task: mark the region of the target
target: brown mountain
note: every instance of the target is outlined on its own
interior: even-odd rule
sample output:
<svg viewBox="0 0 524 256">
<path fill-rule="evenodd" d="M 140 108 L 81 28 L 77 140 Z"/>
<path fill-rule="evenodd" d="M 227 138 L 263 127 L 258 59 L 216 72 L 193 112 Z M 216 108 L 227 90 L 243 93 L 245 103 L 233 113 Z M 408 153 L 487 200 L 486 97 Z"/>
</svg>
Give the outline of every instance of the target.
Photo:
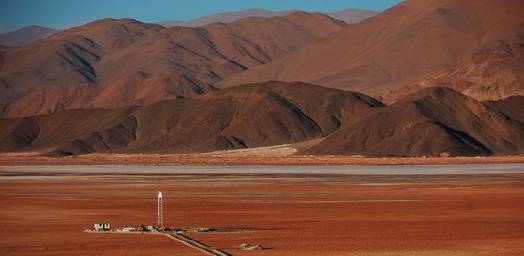
<svg viewBox="0 0 524 256">
<path fill-rule="evenodd" d="M 48 86 L 37 89 L 8 104 L 0 114 L 0 118 L 9 118 L 24 117 L 36 115 L 48 114 L 64 110 L 72 109 L 109 108 L 116 108 L 128 106 L 142 106 L 151 104 L 160 101 L 193 96 L 207 92 L 216 89 L 207 83 L 203 83 L 195 79 L 190 79 L 182 75 L 183 76 L 155 77 L 112 83 L 107 85 L 85 84 L 75 84 L 60 86 Z"/>
<path fill-rule="evenodd" d="M 483 103 L 495 110 L 509 118 L 516 120 L 524 124 L 524 111 L 522 111 L 524 108 L 524 96 L 512 96 L 503 100 L 491 101 L 486 101 Z"/>
<path fill-rule="evenodd" d="M 18 96 L 42 86 L 91 83 L 104 85 L 117 82 L 147 78 L 156 76 L 161 77 L 176 75 L 184 75 L 189 78 L 205 82 L 216 82 L 227 76 L 244 71 L 249 67 L 271 61 L 342 28 L 344 23 L 321 14 L 312 14 L 301 12 L 296 12 L 284 17 L 264 18 L 249 18 L 228 24 L 212 24 L 203 28 L 187 28 L 179 27 L 167 28 L 154 24 L 147 24 L 128 19 L 117 20 L 109 19 L 101 20 L 61 32 L 23 47 L 2 50 L 3 62 L 0 72 L 0 77 L 9 87 L 14 89 Z"/>
<path fill-rule="evenodd" d="M 497 46 L 480 50 L 475 53 L 470 57 L 463 60 L 456 65 L 431 78 L 383 94 L 380 98 L 388 102 L 393 102 L 412 92 L 427 87 L 444 86 L 452 88 L 461 92 L 478 100 L 496 100 L 506 98 L 513 95 L 524 95 L 524 44 L 515 42 L 511 44 L 501 41 Z"/>
<path fill-rule="evenodd" d="M 220 90 L 189 98 L 160 102 L 144 107 L 133 107 L 110 110 L 106 109 L 93 109 L 71 110 L 45 115 L 14 119 L 1 119 L 0 124 L 3 128 L 0 132 L 0 151 L 29 151 L 52 152 L 59 155 L 98 152 L 204 152 L 218 150 L 293 143 L 326 136 L 343 126 L 352 124 L 383 104 L 362 94 L 297 83 L 267 82 L 269 83 L 247 85 Z"/>
<path fill-rule="evenodd" d="M 16 97 L 16 92 L 1 76 L 0 78 L 0 111 L 4 108 L 6 103 L 15 99 Z M 0 46 L 0 70 L 2 69 L 6 52 L 9 48 Z"/>
<path fill-rule="evenodd" d="M 430 156 L 449 155 L 453 156 L 464 155 L 499 155 L 524 153 L 524 124 L 518 120 L 523 118 L 507 107 L 511 105 L 522 106 L 524 97 L 517 97 L 493 103 L 484 104 L 453 90 L 446 88 L 427 88 L 411 95 L 379 111 L 368 116 L 355 124 L 346 127 L 338 131 L 323 141 L 309 149 L 308 154 L 334 154 L 380 156 Z"/>
<path fill-rule="evenodd" d="M 95 152 L 150 153 L 177 153 L 200 152 L 295 143 L 325 137 L 324 139 L 305 150 L 304 154 L 327 155 L 403 156 L 476 155 L 499 155 L 524 153 L 524 118 L 519 110 L 524 104 L 524 97 L 512 97 L 497 101 L 480 102 L 446 87 L 424 89 L 388 106 L 362 94 L 299 83 L 269 82 L 260 84 L 244 85 L 211 92 L 199 96 L 159 102 L 145 107 L 129 107 L 114 109 L 84 109 L 68 110 L 48 115 L 0 120 L 0 126 L 4 128 L 0 133 L 0 151 L 36 151 L 56 155 L 82 154 Z"/>
<path fill-rule="evenodd" d="M 331 36 L 271 63 L 257 67 L 229 78 L 220 83 L 222 87 L 266 80 L 305 81 L 337 88 L 355 90 L 372 95 L 381 94 L 427 79 L 437 76 L 447 69 L 472 58 L 479 59 L 474 54 L 482 54 L 483 49 L 496 49 L 502 44 L 521 47 L 524 42 L 524 14 L 524 2 L 520 0 L 497 1 L 493 0 L 464 1 L 456 0 L 408 0 L 360 23 L 349 26 Z M 511 82 L 520 80 L 512 77 L 518 72 L 523 74 L 521 50 L 514 49 L 515 57 L 508 58 L 507 63 L 519 62 L 514 66 L 515 72 L 508 68 L 503 73 L 493 72 L 482 72 L 482 68 L 475 68 L 462 74 L 459 68 L 447 76 L 452 81 L 467 80 L 480 74 L 485 75 L 484 79 L 503 82 L 489 83 L 490 90 L 475 89 L 484 86 L 477 77 L 470 96 L 486 98 L 483 94 L 507 96 L 507 91 L 515 91 L 504 87 L 521 88 Z M 486 63 L 494 63 L 490 59 Z"/>
<path fill-rule="evenodd" d="M 18 93 L 24 93 L 41 86 L 80 83 L 97 83 L 99 79 L 95 64 L 101 61 L 103 56 L 127 47 L 150 33 L 158 33 L 162 28 L 161 26 L 141 23 L 133 20 L 114 20 L 108 19 L 94 22 L 56 34 L 23 47 L 7 49 L 4 52 L 4 60 L 0 72 L 0 77 Z"/>
</svg>

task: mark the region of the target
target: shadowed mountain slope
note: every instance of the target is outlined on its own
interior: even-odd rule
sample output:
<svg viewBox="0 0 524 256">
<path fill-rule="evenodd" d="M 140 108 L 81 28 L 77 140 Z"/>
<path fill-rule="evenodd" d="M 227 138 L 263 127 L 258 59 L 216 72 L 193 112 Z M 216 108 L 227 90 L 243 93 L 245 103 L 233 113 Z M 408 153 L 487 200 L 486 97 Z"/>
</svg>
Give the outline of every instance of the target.
<svg viewBox="0 0 524 256">
<path fill-rule="evenodd" d="M 502 100 L 494 101 L 488 101 L 484 102 L 484 104 L 499 112 L 508 117 L 518 121 L 524 124 L 524 96 L 513 96 Z"/>
<path fill-rule="evenodd" d="M 343 128 L 309 150 L 309 154 L 333 154 L 379 156 L 438 156 L 442 154 L 454 156 L 461 155 L 494 155 L 515 154 L 524 152 L 524 124 L 515 119 L 501 113 L 509 102 L 498 102 L 500 111 L 466 96 L 447 88 L 428 88 L 413 94 L 379 111 L 368 116 L 357 123 Z"/>
<path fill-rule="evenodd" d="M 326 136 L 343 126 L 351 124 L 379 107 L 384 106 L 380 102 L 361 94 L 298 83 L 269 82 L 262 84 L 253 84 L 212 92 L 195 97 L 161 102 L 145 107 L 125 108 L 113 110 L 96 109 L 63 111 L 54 114 L 15 119 L 0 119 L 0 126 L 5 127 L 0 133 L 1 149 L 3 151 L 29 151 L 33 150 L 61 155 L 97 152 L 203 152 L 218 150 L 265 146 L 298 142 Z"/>
<path fill-rule="evenodd" d="M 518 154 L 524 152 L 524 119 L 517 108 L 524 104 L 524 97 L 511 97 L 502 101 L 480 102 L 446 87 L 424 89 L 388 106 L 362 94 L 299 83 L 267 82 L 267 83 L 244 85 L 220 90 L 189 98 L 160 102 L 144 107 L 131 107 L 116 109 L 88 109 L 63 111 L 49 115 L 0 120 L 0 126 L 5 127 L 0 133 L 1 151 L 32 151 L 45 152 L 55 155 L 81 154 L 97 152 L 148 153 L 179 153 L 200 152 L 257 147 L 294 143 L 327 137 L 310 145 L 302 153 L 320 155 L 412 156 L 437 156 L 442 155 L 461 156 Z"/>
</svg>

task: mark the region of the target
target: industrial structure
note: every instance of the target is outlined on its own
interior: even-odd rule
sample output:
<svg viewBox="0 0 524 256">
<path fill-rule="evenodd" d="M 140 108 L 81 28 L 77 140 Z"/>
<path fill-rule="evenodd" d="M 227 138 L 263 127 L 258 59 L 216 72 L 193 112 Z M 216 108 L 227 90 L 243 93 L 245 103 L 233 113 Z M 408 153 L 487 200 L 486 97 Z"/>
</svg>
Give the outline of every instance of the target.
<svg viewBox="0 0 524 256">
<path fill-rule="evenodd" d="M 163 207 L 162 196 L 162 192 L 158 192 L 157 201 L 157 226 L 159 230 L 162 230 L 163 228 Z"/>
<path fill-rule="evenodd" d="M 204 252 L 209 255 L 220 256 L 230 256 L 232 255 L 219 249 L 209 246 L 187 236 L 187 234 L 195 232 L 212 232 L 217 230 L 210 228 L 185 228 L 185 229 L 169 227 L 164 227 L 163 220 L 163 197 L 162 192 L 158 191 L 157 196 L 157 225 L 141 225 L 137 227 L 133 227 L 132 225 L 127 225 L 122 228 L 119 228 L 115 230 L 111 230 L 110 224 L 106 223 L 98 223 L 93 225 L 93 229 L 85 230 L 85 232 L 96 233 L 145 233 L 167 235 L 171 238 L 185 245 Z M 242 244 L 242 245 L 236 248 L 243 250 L 253 250 L 264 249 L 259 245 Z"/>
<path fill-rule="evenodd" d="M 157 225 L 141 225 L 137 228 L 135 228 L 130 225 L 126 225 L 123 229 L 119 229 L 119 230 L 124 232 L 139 231 L 147 231 L 151 232 L 154 231 L 162 231 L 166 230 L 163 224 L 163 197 L 162 192 L 159 191 L 157 194 Z M 93 224 L 93 229 L 91 230 L 98 231 L 111 231 L 110 224 L 108 223 L 95 223 L 97 224 Z"/>
</svg>

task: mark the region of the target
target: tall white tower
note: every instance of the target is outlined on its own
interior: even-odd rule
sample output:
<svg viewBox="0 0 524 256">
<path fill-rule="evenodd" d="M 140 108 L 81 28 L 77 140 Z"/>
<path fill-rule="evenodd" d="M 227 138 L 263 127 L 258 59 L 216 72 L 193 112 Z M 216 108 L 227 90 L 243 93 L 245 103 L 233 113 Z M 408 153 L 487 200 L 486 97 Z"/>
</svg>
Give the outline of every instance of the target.
<svg viewBox="0 0 524 256">
<path fill-rule="evenodd" d="M 162 213 L 163 215 L 162 197 L 162 192 L 158 192 L 157 203 L 157 225 L 160 230 L 163 226 L 163 218 Z"/>
</svg>

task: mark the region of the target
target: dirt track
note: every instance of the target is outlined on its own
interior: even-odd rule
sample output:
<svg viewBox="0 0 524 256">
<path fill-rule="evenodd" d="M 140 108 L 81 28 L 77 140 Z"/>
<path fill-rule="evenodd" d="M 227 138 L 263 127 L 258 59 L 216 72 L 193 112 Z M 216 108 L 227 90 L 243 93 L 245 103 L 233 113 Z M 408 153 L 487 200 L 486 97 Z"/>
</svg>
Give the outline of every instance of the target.
<svg viewBox="0 0 524 256">
<path fill-rule="evenodd" d="M 187 236 L 180 234 L 172 233 L 170 234 L 165 234 L 167 235 L 173 239 L 178 241 L 191 247 L 195 248 L 204 252 L 210 255 L 221 256 L 231 256 L 233 255 L 229 254 L 217 249 L 215 249 L 195 240 L 190 238 Z"/>
</svg>

